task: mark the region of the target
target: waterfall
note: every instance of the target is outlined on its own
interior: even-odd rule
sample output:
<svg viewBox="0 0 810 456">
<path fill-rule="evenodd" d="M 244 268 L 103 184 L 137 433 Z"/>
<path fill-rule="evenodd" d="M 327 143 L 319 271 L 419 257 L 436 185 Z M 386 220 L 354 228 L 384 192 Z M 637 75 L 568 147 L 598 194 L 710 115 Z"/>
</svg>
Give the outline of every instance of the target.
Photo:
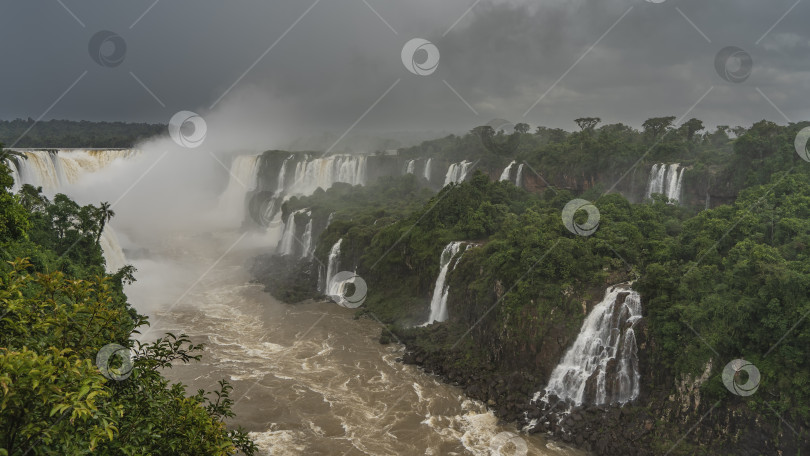
<svg viewBox="0 0 810 456">
<path fill-rule="evenodd" d="M 425 179 L 429 182 L 430 182 L 431 178 L 431 168 L 432 158 L 428 158 L 425 165 L 424 174 Z"/>
<path fill-rule="evenodd" d="M 46 193 L 57 193 L 64 185 L 77 183 L 84 174 L 97 172 L 111 164 L 116 160 L 129 158 L 140 153 L 134 150 L 101 150 L 79 149 L 63 149 L 56 151 L 51 151 L 15 149 L 25 155 L 17 160 L 19 165 L 16 171 L 16 175 L 19 179 L 19 188 L 24 183 L 43 188 Z"/>
<path fill-rule="evenodd" d="M 107 225 L 106 224 L 99 241 L 105 260 L 107 272 L 112 273 L 117 272 L 118 270 L 126 265 L 126 259 L 115 232 L 111 226 Z"/>
<path fill-rule="evenodd" d="M 415 164 L 416 160 L 408 160 L 406 167 L 405 173 L 408 174 L 414 174 L 415 172 Z"/>
<path fill-rule="evenodd" d="M 289 194 L 297 194 L 310 195 L 318 188 L 327 189 L 339 181 L 353 185 L 365 185 L 367 172 L 367 160 L 366 156 L 344 155 L 335 155 L 327 157 L 301 161 L 296 164 L 294 181 L 289 189 Z"/>
<path fill-rule="evenodd" d="M 428 325 L 434 322 L 443 322 L 448 319 L 447 302 L 449 294 L 449 286 L 446 282 L 448 273 L 453 269 L 460 259 L 460 257 L 454 262 L 452 261 L 457 255 L 463 244 L 462 242 L 452 242 L 443 249 L 440 258 L 440 271 L 435 284 L 431 304 L 429 318 L 424 325 Z"/>
<path fill-rule="evenodd" d="M 333 277 L 337 274 L 339 266 L 340 249 L 342 241 L 340 238 L 332 247 L 329 254 L 327 265 L 327 270 L 325 278 L 325 283 L 323 288 L 326 295 L 334 295 L 339 293 L 339 284 L 332 283 L 333 281 Z"/>
<path fill-rule="evenodd" d="M 680 168 L 680 164 L 675 164 L 654 164 L 651 169 L 649 181 L 645 196 L 648 200 L 654 193 L 662 194 L 676 203 L 681 199 L 683 173 L 684 174 L 686 168 Z"/>
<path fill-rule="evenodd" d="M 306 258 L 310 256 L 312 252 L 310 251 L 312 247 L 312 228 L 313 220 L 311 216 L 305 228 L 305 230 L 302 239 L 303 246 L 302 251 L 301 258 Z M 311 215 L 311 213 L 308 214 Z"/>
<path fill-rule="evenodd" d="M 546 395 L 555 395 L 561 400 L 573 402 L 576 406 L 586 403 L 599 405 L 608 404 L 623 404 L 633 400 L 638 396 L 640 379 L 634 325 L 641 317 L 641 306 L 639 293 L 620 285 L 608 288 L 602 301 L 594 307 L 583 323 L 581 330 L 576 340 L 553 371 L 545 391 Z M 541 396 L 542 391 L 535 394 L 535 401 Z"/>
<path fill-rule="evenodd" d="M 283 193 L 285 189 L 285 181 L 287 166 L 288 161 L 294 157 L 291 155 L 283 161 L 281 166 L 277 180 L 277 186 L 276 195 L 279 195 Z"/>
<path fill-rule="evenodd" d="M 500 176 L 499 181 L 505 181 L 510 179 L 511 170 L 513 166 L 514 166 L 516 162 L 514 160 L 509 163 L 509 164 L 503 171 Z"/>
<path fill-rule="evenodd" d="M 276 252 L 281 255 L 291 255 L 295 252 L 296 232 L 296 227 L 295 216 L 300 213 L 307 211 L 307 209 L 302 209 L 290 213 L 284 225 L 283 233 Z"/>
<path fill-rule="evenodd" d="M 459 163 L 454 163 L 450 165 L 446 174 L 445 180 L 444 184 L 445 186 L 451 183 L 459 183 L 465 180 L 470 167 L 471 167 L 472 163 L 465 160 Z"/>
<path fill-rule="evenodd" d="M 519 187 L 522 187 L 523 183 L 523 174 L 524 164 L 522 163 L 518 166 L 517 177 L 516 175 L 515 185 Z"/>
<path fill-rule="evenodd" d="M 226 214 L 227 219 L 240 222 L 244 219 L 247 205 L 246 200 L 248 193 L 256 189 L 257 183 L 259 163 L 259 156 L 253 155 L 242 155 L 234 158 L 231 164 L 229 171 L 230 176 L 226 188 L 220 196 L 218 204 L 220 211 Z"/>
</svg>

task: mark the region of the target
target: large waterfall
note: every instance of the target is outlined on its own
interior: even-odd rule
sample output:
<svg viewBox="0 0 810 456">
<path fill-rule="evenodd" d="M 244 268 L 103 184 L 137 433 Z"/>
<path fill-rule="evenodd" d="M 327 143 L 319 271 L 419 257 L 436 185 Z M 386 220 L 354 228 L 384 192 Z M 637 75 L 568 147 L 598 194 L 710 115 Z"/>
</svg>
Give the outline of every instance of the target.
<svg viewBox="0 0 810 456">
<path fill-rule="evenodd" d="M 545 391 L 546 396 L 555 395 L 562 401 L 569 401 L 576 405 L 586 404 L 623 404 L 633 400 L 638 396 L 640 378 L 634 325 L 641 317 L 641 306 L 639 294 L 624 285 L 609 287 L 602 301 L 594 307 L 583 323 L 581 330 L 576 340 L 553 371 Z M 535 401 L 543 394 L 542 390 L 535 395 Z"/>
<path fill-rule="evenodd" d="M 652 166 L 646 193 L 645 197 L 648 199 L 655 193 L 662 194 L 672 201 L 679 202 L 681 197 L 683 175 L 686 168 L 681 168 L 678 163 L 669 165 L 663 164 L 656 164 Z"/>
<path fill-rule="evenodd" d="M 407 161 L 406 166 L 405 173 L 408 174 L 414 174 L 415 172 L 415 164 L 416 160 L 412 159 Z"/>
<path fill-rule="evenodd" d="M 15 149 L 25 157 L 9 161 L 11 165 L 13 175 L 19 179 L 20 184 L 15 184 L 15 190 L 24 183 L 43 188 L 46 193 L 54 193 L 65 185 L 77 183 L 82 175 L 96 172 L 110 165 L 117 160 L 126 159 L 138 154 L 138 151 L 128 149 L 124 150 L 64 149 L 51 151 Z"/>
<path fill-rule="evenodd" d="M 318 188 L 327 189 L 338 182 L 348 183 L 352 185 L 366 185 L 366 166 L 367 160 L 365 156 L 343 155 L 335 155 L 327 157 L 312 159 L 307 159 L 297 162 L 293 182 L 286 184 L 284 189 L 287 194 L 295 194 L 310 195 Z"/>
<path fill-rule="evenodd" d="M 276 252 L 281 255 L 293 255 L 296 250 L 296 243 L 299 242 L 296 236 L 296 225 L 295 218 L 297 214 L 306 213 L 308 215 L 312 215 L 307 209 L 302 209 L 290 213 L 284 225 L 283 233 Z"/>
<path fill-rule="evenodd" d="M 23 157 L 8 160 L 15 182 L 12 191 L 18 191 L 24 183 L 38 187 L 42 187 L 45 194 L 53 194 L 64 190 L 65 185 L 76 184 L 85 175 L 97 172 L 111 165 L 118 160 L 124 160 L 138 155 L 140 151 L 125 149 L 97 150 L 93 149 L 63 149 L 52 151 L 17 149 L 16 151 L 22 153 Z M 126 259 L 115 232 L 112 226 L 107 224 L 99 241 L 106 263 L 107 272 L 115 272 L 126 264 Z"/>
<path fill-rule="evenodd" d="M 517 175 L 515 181 L 515 185 L 519 187 L 523 186 L 523 174 L 524 164 L 522 163 L 518 166 Z"/>
<path fill-rule="evenodd" d="M 302 249 L 301 258 L 308 258 L 312 253 L 311 251 L 312 247 L 312 240 L 313 220 L 311 216 L 305 228 L 304 233 L 302 237 Z"/>
<path fill-rule="evenodd" d="M 431 170 L 432 158 L 428 158 L 425 165 L 424 176 L 427 181 L 430 182 L 431 178 Z"/>
<path fill-rule="evenodd" d="M 448 318 L 447 302 L 449 294 L 449 284 L 446 284 L 448 273 L 453 269 L 460 259 L 456 257 L 464 244 L 461 242 L 452 242 L 443 249 L 440 259 L 440 271 L 435 284 L 431 303 L 429 319 L 423 324 L 426 325 L 436 322 L 445 322 Z"/>
<path fill-rule="evenodd" d="M 230 177 L 226 188 L 220 196 L 219 203 L 220 210 L 226 213 L 230 220 L 242 221 L 246 210 L 246 196 L 250 191 L 255 190 L 257 183 L 257 176 L 259 161 L 259 156 L 253 155 L 238 156 L 233 159 L 229 171 Z"/>
<path fill-rule="evenodd" d="M 459 183 L 465 180 L 470 168 L 473 163 L 465 160 L 459 163 L 454 163 L 450 165 L 446 174 L 444 184 L 445 186 L 451 183 Z"/>
<path fill-rule="evenodd" d="M 325 283 L 323 289 L 325 294 L 331 296 L 339 293 L 340 292 L 339 288 L 340 284 L 333 281 L 334 276 L 338 273 L 340 252 L 342 240 L 341 238 L 331 247 L 327 264 L 327 270 L 325 278 Z"/>
</svg>

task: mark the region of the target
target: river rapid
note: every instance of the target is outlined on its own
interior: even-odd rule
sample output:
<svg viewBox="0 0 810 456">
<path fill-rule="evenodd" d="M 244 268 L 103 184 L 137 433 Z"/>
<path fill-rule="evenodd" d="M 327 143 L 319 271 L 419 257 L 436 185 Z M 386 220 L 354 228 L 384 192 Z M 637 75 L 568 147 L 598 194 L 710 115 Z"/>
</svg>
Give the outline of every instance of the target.
<svg viewBox="0 0 810 456">
<path fill-rule="evenodd" d="M 513 426 L 499 425 L 496 417 L 480 402 L 466 398 L 460 388 L 445 384 L 415 367 L 398 362 L 404 351 L 404 346 L 378 344 L 381 325 L 373 320 L 353 318 L 354 311 L 329 302 L 309 302 L 292 305 L 279 302 L 251 281 L 246 268 L 262 240 L 238 233 L 175 235 L 131 254 L 127 260 L 138 268 L 138 281 L 127 289 L 132 304 L 150 317 L 152 327 L 143 329 L 142 340 L 153 340 L 166 332 L 187 333 L 194 342 L 207 345 L 201 361 L 165 370 L 167 377 L 189 385 L 189 391 L 216 389 L 218 380 L 227 379 L 234 387 L 232 395 L 236 417 L 228 422 L 229 426 L 241 426 L 250 431 L 264 455 L 577 455 L 582 453 L 545 440 L 542 436 L 519 434 Z"/>
</svg>

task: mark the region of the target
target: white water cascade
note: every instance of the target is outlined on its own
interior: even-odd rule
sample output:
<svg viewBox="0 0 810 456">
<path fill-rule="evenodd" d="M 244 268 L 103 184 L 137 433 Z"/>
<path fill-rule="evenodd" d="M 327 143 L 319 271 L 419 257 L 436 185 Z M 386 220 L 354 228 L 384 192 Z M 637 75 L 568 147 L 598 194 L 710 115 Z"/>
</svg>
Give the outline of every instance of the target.
<svg viewBox="0 0 810 456">
<path fill-rule="evenodd" d="M 293 154 L 283 161 L 281 166 L 277 180 L 277 185 L 276 196 L 277 196 L 284 192 L 285 188 L 285 181 L 287 166 L 288 161 L 293 158 Z"/>
<path fill-rule="evenodd" d="M 367 160 L 365 156 L 355 155 L 335 155 L 327 157 L 300 161 L 296 164 L 294 181 L 289 187 L 288 194 L 294 194 L 311 195 L 317 188 L 328 189 L 337 182 L 347 183 L 353 185 L 365 185 Z"/>
<path fill-rule="evenodd" d="M 446 174 L 445 180 L 444 184 L 445 186 L 451 183 L 459 183 L 465 180 L 466 177 L 472 164 L 472 163 L 465 160 L 459 163 L 454 163 L 450 165 Z"/>
<path fill-rule="evenodd" d="M 229 220 L 233 220 L 241 223 L 246 211 L 246 197 L 249 192 L 255 190 L 257 186 L 259 161 L 259 156 L 255 155 L 244 155 L 235 157 L 232 162 L 229 171 L 230 178 L 225 189 L 219 198 L 219 209 L 226 214 Z"/>
<path fill-rule="evenodd" d="M 311 216 L 305 228 L 302 238 L 302 251 L 301 258 L 307 258 L 311 256 L 312 240 L 312 228 L 313 220 Z"/>
<path fill-rule="evenodd" d="M 515 182 L 516 187 L 521 187 L 523 184 L 523 173 L 524 165 L 522 162 L 518 167 L 517 174 Z"/>
<path fill-rule="evenodd" d="M 117 160 L 130 158 L 139 154 L 138 150 L 122 149 L 103 150 L 99 149 L 62 149 L 53 151 L 13 149 L 23 154 L 24 158 L 17 159 L 19 169 L 10 161 L 12 172 L 19 181 L 15 188 L 20 187 L 24 183 L 42 187 L 47 194 L 54 193 L 66 184 L 77 184 L 82 175 L 99 171 L 109 166 Z"/>
<path fill-rule="evenodd" d="M 340 290 L 340 283 L 333 283 L 333 277 L 337 274 L 339 266 L 340 249 L 341 247 L 342 239 L 340 239 L 331 247 L 327 264 L 327 270 L 325 278 L 325 284 L 323 288 L 325 294 L 330 296 L 332 295 L 339 294 Z"/>
<path fill-rule="evenodd" d="M 287 220 L 284 225 L 283 233 L 276 252 L 280 255 L 291 255 L 295 252 L 296 234 L 296 228 L 295 215 L 306 212 L 308 209 L 300 209 L 300 210 L 289 213 Z"/>
<path fill-rule="evenodd" d="M 453 261 L 456 256 L 464 244 L 461 242 L 452 242 L 443 249 L 440 259 L 440 271 L 435 284 L 432 298 L 429 318 L 423 326 L 429 325 L 434 322 L 445 322 L 448 318 L 447 302 L 449 294 L 449 284 L 446 284 L 448 273 L 453 269 L 460 259 L 460 256 Z"/>
<path fill-rule="evenodd" d="M 500 176 L 499 181 L 503 181 L 510 180 L 510 175 L 512 167 L 514 166 L 516 162 L 513 159 L 503 171 Z"/>
<path fill-rule="evenodd" d="M 408 160 L 406 164 L 406 168 L 405 173 L 408 174 L 414 174 L 415 172 L 415 164 L 416 160 Z"/>
<path fill-rule="evenodd" d="M 623 404 L 638 398 L 640 378 L 634 325 L 641 317 L 641 304 L 639 294 L 625 286 L 620 285 L 608 288 L 602 301 L 594 307 L 583 323 L 581 330 L 576 340 L 553 371 L 545 391 L 546 396 L 554 395 L 563 401 L 569 401 L 578 406 L 585 403 L 598 405 L 611 404 Z M 535 401 L 544 393 L 539 391 L 534 398 Z"/>
<path fill-rule="evenodd" d="M 677 204 L 681 197 L 683 174 L 687 168 L 680 168 L 680 164 L 654 164 L 651 169 L 648 186 L 645 197 L 649 199 L 654 193 L 663 194 L 670 200 L 674 200 Z"/>
<path fill-rule="evenodd" d="M 428 158 L 425 165 L 424 174 L 425 179 L 429 182 L 430 182 L 431 178 L 431 168 L 432 158 Z"/>
<path fill-rule="evenodd" d="M 117 272 L 118 270 L 126 265 L 126 258 L 118 240 L 117 234 L 111 226 L 107 225 L 102 232 L 100 243 L 108 272 Z"/>
</svg>

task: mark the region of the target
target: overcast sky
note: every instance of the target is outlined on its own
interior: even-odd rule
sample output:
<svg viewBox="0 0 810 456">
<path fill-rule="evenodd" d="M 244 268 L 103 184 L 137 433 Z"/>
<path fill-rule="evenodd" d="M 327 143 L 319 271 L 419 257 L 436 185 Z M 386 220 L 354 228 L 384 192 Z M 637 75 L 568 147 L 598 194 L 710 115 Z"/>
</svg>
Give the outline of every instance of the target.
<svg viewBox="0 0 810 456">
<path fill-rule="evenodd" d="M 810 119 L 810 1 L 782 0 L 631 0 L 328 0 L 231 1 L 171 0 L 117 1 L 46 0 L 0 2 L 0 47 L 2 54 L 0 118 L 52 118 L 165 122 L 177 111 L 190 110 L 205 116 L 223 116 L 278 132 L 301 127 L 308 131 L 345 131 L 356 123 L 353 133 L 412 130 L 462 131 L 496 118 L 572 129 L 574 117 L 593 116 L 638 127 L 646 118 L 665 115 L 697 117 L 709 124 L 747 125 L 764 118 L 781 123 Z M 438 68 L 430 75 L 411 74 L 400 59 L 404 44 L 415 37 L 432 42 L 440 53 Z M 738 46 L 752 57 L 750 77 L 739 83 L 723 80 L 715 68 L 715 56 L 726 46 Z M 92 37 L 103 29 L 117 34 L 127 46 L 121 64 L 106 67 L 95 62 L 88 49 Z M 109 54 L 116 46 L 108 41 L 100 53 Z"/>
</svg>

